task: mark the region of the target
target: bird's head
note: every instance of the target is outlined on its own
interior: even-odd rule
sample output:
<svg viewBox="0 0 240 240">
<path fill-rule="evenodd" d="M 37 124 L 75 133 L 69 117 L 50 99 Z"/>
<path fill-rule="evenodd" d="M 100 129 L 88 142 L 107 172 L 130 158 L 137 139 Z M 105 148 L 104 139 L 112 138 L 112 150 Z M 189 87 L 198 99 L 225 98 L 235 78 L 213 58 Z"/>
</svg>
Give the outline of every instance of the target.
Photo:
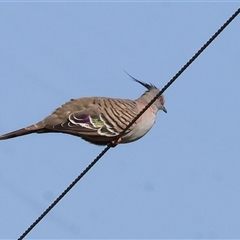
<svg viewBox="0 0 240 240">
<path fill-rule="evenodd" d="M 147 88 L 147 90 L 141 97 L 146 103 L 146 104 L 150 102 L 160 91 L 156 86 L 152 84 L 148 84 L 137 79 L 132 76 L 126 72 L 134 81 L 139 83 L 146 88 Z M 163 110 L 166 114 L 167 112 L 167 110 L 164 105 L 165 101 L 164 95 L 163 94 L 158 97 L 158 99 L 152 104 L 155 105 L 158 110 Z"/>
</svg>

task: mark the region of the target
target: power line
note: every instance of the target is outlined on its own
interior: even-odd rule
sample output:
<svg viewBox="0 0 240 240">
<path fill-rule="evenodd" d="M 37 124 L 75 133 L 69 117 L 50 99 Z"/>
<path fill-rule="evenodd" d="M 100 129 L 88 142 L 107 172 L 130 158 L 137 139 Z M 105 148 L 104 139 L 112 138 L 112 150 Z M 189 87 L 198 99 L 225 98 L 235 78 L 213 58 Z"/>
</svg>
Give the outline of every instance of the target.
<svg viewBox="0 0 240 240">
<path fill-rule="evenodd" d="M 159 98 L 161 94 L 166 91 L 166 90 L 191 64 L 215 39 L 236 17 L 240 12 L 240 8 L 238 8 L 236 12 L 215 32 L 212 36 L 195 54 L 175 75 L 161 90 L 142 110 L 116 138 L 115 140 L 116 140 L 122 137 L 129 128 L 135 123 L 137 119 L 139 119 L 144 112 Z M 88 165 L 85 169 L 56 199 L 31 225 L 29 227 L 18 239 L 21 240 L 43 219 L 60 200 L 72 189 L 75 185 L 100 159 L 112 146 L 113 145 L 109 143 L 105 149 Z"/>
</svg>

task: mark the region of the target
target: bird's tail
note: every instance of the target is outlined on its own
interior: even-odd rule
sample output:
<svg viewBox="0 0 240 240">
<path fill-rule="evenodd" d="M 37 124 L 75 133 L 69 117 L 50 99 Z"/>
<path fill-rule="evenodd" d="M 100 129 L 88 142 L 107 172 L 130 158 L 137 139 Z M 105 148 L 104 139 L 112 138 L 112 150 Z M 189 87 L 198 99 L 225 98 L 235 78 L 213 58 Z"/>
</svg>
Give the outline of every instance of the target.
<svg viewBox="0 0 240 240">
<path fill-rule="evenodd" d="M 24 128 L 8 133 L 4 134 L 0 136 L 0 140 L 3 140 L 16 137 L 25 135 L 37 132 L 40 130 L 38 126 L 36 125 L 31 125 L 31 126 Z"/>
</svg>

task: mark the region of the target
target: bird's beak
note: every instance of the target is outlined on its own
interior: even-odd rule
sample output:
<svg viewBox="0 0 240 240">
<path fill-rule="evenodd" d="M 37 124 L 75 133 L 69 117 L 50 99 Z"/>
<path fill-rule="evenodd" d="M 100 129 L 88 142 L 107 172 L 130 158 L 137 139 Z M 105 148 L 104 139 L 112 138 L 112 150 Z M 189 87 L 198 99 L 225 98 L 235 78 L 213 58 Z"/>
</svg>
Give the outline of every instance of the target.
<svg viewBox="0 0 240 240">
<path fill-rule="evenodd" d="M 167 109 L 163 106 L 162 110 L 166 113 L 167 113 Z"/>
</svg>

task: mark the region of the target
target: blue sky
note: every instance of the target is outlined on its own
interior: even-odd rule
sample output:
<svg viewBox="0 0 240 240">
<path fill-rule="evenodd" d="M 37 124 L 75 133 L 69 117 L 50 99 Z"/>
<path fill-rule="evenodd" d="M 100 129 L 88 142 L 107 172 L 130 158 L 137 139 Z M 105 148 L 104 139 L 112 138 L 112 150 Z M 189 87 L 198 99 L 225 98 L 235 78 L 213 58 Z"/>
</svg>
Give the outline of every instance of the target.
<svg viewBox="0 0 240 240">
<path fill-rule="evenodd" d="M 240 70 L 240 15 L 226 29 L 165 93 L 167 113 L 159 112 L 156 124 L 144 138 L 136 142 L 111 149 L 94 167 L 30 233 L 28 238 L 240 238 L 240 150 L 239 146 L 240 134 L 239 82 Z M 168 81 L 239 7 L 239 3 L 199 3 L 180 2 L 84 3 L 0 3 L 0 66 L 1 86 L 0 90 L 1 134 L 24 127 L 39 121 L 69 99 L 87 96 L 103 96 L 136 99 L 146 89 L 130 80 L 123 70 L 143 81 L 152 83 L 161 89 Z M 79 138 L 62 134 L 34 134 L 0 142 L 0 214 L 0 226 L 1 238 L 18 238 L 29 226 L 103 149 L 85 142 Z"/>
</svg>

